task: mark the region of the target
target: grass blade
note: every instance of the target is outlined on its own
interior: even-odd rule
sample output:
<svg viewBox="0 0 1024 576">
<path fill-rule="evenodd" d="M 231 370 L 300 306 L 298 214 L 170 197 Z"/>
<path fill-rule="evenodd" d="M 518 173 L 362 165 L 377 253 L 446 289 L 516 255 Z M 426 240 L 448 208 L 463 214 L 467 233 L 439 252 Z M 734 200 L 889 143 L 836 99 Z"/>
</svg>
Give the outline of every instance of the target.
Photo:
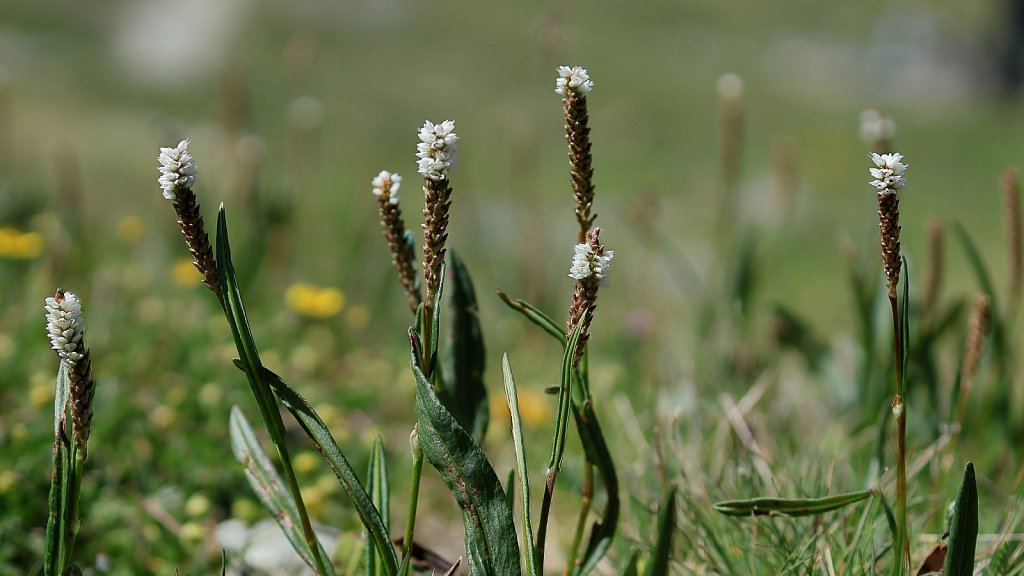
<svg viewBox="0 0 1024 576">
<path fill-rule="evenodd" d="M 672 551 L 672 541 L 675 530 L 675 524 L 676 508 L 675 503 L 676 489 L 673 485 L 666 499 L 662 504 L 659 516 L 656 545 L 649 565 L 646 571 L 646 576 L 667 576 L 669 572 L 669 562 Z"/>
<path fill-rule="evenodd" d="M 874 488 L 860 491 L 820 498 L 788 499 L 764 497 L 726 501 L 717 503 L 713 506 L 716 511 L 728 516 L 786 516 L 795 517 L 820 514 L 836 510 L 861 501 L 875 494 Z"/>
<path fill-rule="evenodd" d="M 510 410 L 513 442 L 515 446 L 518 471 L 521 482 L 521 528 L 523 535 L 523 544 L 528 576 L 536 576 L 540 574 L 536 561 L 535 548 L 530 509 L 530 488 L 528 472 L 516 386 L 507 355 L 502 356 L 502 365 L 506 398 Z"/>
<path fill-rule="evenodd" d="M 67 532 L 70 528 L 67 524 L 66 519 L 71 489 L 72 473 L 70 443 L 64 432 L 66 420 L 70 386 L 68 370 L 64 362 L 60 362 L 56 382 L 54 408 L 54 441 L 52 451 L 52 477 L 48 500 L 48 517 L 45 532 L 44 555 L 44 576 L 59 576 L 64 569 L 64 560 L 69 552 L 65 550 Z"/>
<path fill-rule="evenodd" d="M 973 463 L 968 462 L 954 507 L 952 518 L 949 529 L 949 539 L 945 563 L 944 576 L 971 576 L 974 571 L 977 536 L 979 527 L 978 520 L 978 494 Z"/>
<path fill-rule="evenodd" d="M 486 457 L 466 430 L 462 428 L 438 398 L 419 361 L 421 355 L 419 338 L 413 329 L 409 331 L 411 364 L 416 382 L 416 411 L 420 443 L 424 456 L 439 473 L 463 511 L 466 545 L 471 570 L 474 575 L 493 575 L 520 574 L 519 552 L 512 512 L 507 506 L 504 491 L 498 478 Z"/>
<path fill-rule="evenodd" d="M 444 388 L 445 394 L 441 396 L 446 406 L 463 428 L 470 432 L 475 441 L 480 444 L 486 432 L 489 416 L 487 394 L 483 377 L 486 353 L 479 318 L 479 309 L 472 280 L 464 263 L 455 251 L 449 251 L 448 260 L 452 273 L 452 286 L 449 307 L 453 320 L 448 331 L 445 352 Z"/>
<path fill-rule="evenodd" d="M 379 435 L 374 441 L 368 466 L 367 482 L 370 487 L 370 497 L 375 507 L 380 513 L 385 532 L 389 530 L 388 520 L 390 515 L 388 480 L 386 468 L 386 460 L 382 441 Z M 376 576 L 387 573 L 383 567 L 383 560 L 375 547 L 367 545 L 365 549 L 365 575 L 370 576 Z M 368 527 L 366 533 L 367 542 L 373 542 L 375 536 Z"/>
<path fill-rule="evenodd" d="M 639 551 L 634 549 L 631 555 L 625 566 L 622 576 L 639 576 L 638 568 L 639 558 Z"/>
</svg>

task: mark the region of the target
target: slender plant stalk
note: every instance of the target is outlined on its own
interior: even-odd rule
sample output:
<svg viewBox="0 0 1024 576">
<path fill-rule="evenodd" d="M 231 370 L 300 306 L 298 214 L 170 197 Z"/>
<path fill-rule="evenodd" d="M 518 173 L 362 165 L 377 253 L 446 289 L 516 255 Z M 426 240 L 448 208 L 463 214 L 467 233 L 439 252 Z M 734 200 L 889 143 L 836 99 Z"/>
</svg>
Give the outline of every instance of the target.
<svg viewBox="0 0 1024 576">
<path fill-rule="evenodd" d="M 592 506 L 594 491 L 594 466 L 589 460 L 585 460 L 583 480 L 582 497 L 574 535 L 567 564 L 564 572 L 565 576 L 569 576 L 582 567 L 583 558 L 578 557 L 579 548 L 586 526 L 586 521 Z"/>
<path fill-rule="evenodd" d="M 896 295 L 891 293 L 889 300 L 892 312 L 894 331 L 894 346 L 895 374 L 897 386 L 897 392 L 892 403 L 892 408 L 897 420 L 897 512 L 896 516 L 897 526 L 897 541 L 895 546 L 897 562 L 896 575 L 901 576 L 909 565 L 909 543 L 907 525 L 907 484 L 906 461 L 906 414 L 907 408 L 904 401 L 903 372 L 903 341 L 900 325 L 899 307 Z"/>
<path fill-rule="evenodd" d="M 418 430 L 415 424 L 410 437 L 410 445 L 413 462 L 412 475 L 412 480 L 403 541 L 402 546 L 403 564 L 412 549 L 417 512 L 419 491 L 422 477 L 423 453 L 419 443 Z"/>
</svg>

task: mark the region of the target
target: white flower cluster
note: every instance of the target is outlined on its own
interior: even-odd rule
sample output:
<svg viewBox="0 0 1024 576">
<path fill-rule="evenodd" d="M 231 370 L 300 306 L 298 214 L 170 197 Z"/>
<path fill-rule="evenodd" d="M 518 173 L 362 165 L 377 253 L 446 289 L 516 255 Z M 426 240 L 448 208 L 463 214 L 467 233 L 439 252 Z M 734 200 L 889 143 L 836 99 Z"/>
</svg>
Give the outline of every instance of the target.
<svg viewBox="0 0 1024 576">
<path fill-rule="evenodd" d="M 158 158 L 160 165 L 159 170 L 161 174 L 158 181 L 163 191 L 163 195 L 166 199 L 174 201 L 177 197 L 177 191 L 192 188 L 197 178 L 196 166 L 188 150 L 189 140 L 184 139 L 175 147 L 162 147 Z"/>
<path fill-rule="evenodd" d="M 864 110 L 860 116 L 859 135 L 864 143 L 873 144 L 877 142 L 890 140 L 894 137 L 896 130 L 895 122 L 891 118 L 884 115 L 877 110 L 869 108 Z"/>
<path fill-rule="evenodd" d="M 47 330 L 51 343 L 51 348 L 56 351 L 61 360 L 70 366 L 75 365 L 81 358 L 83 353 L 82 344 L 83 333 L 81 303 L 73 292 L 62 292 L 58 290 L 54 297 L 46 298 L 45 303 Z"/>
<path fill-rule="evenodd" d="M 558 66 L 557 71 L 559 76 L 556 80 L 556 87 L 555 92 L 567 98 L 569 91 L 573 92 L 579 97 L 586 97 L 593 88 L 593 83 L 589 77 L 587 70 L 581 67 Z"/>
<path fill-rule="evenodd" d="M 387 189 L 389 202 L 394 205 L 398 205 L 400 198 L 398 192 L 402 179 L 400 175 L 383 170 L 372 180 L 373 189 L 372 194 L 379 198 Z"/>
<path fill-rule="evenodd" d="M 579 281 L 583 281 L 592 276 L 602 285 L 607 285 L 610 266 L 615 252 L 609 250 L 600 255 L 596 254 L 591 246 L 586 243 L 579 243 L 574 246 L 574 254 L 569 272 L 569 276 Z"/>
<path fill-rule="evenodd" d="M 417 144 L 418 172 L 430 180 L 439 181 L 447 178 L 448 172 L 455 167 L 458 137 L 454 132 L 454 121 L 446 120 L 438 125 L 426 120 L 424 124 L 419 130 L 418 135 L 421 143 Z"/>
<path fill-rule="evenodd" d="M 899 153 L 883 154 L 872 153 L 871 158 L 876 167 L 870 169 L 870 174 L 874 179 L 869 183 L 877 190 L 879 195 L 888 195 L 895 194 L 906 185 L 906 180 L 904 175 L 907 165 L 901 162 L 903 156 Z"/>
</svg>

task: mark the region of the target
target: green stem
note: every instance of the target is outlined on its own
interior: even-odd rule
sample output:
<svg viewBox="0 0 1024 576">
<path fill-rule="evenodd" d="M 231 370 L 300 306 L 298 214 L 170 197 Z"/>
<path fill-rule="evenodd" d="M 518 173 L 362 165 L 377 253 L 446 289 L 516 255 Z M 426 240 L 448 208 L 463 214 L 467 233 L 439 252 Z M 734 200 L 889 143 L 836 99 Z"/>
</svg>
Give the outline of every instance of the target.
<svg viewBox="0 0 1024 576">
<path fill-rule="evenodd" d="M 62 558 L 61 563 L 64 568 L 71 565 L 71 558 L 77 533 L 79 528 L 80 498 L 85 459 L 81 451 L 72 443 L 72 454 L 71 458 L 74 462 L 74 468 L 71 480 L 70 490 L 65 517 L 66 529 L 64 533 L 65 542 L 62 548 Z"/>
<path fill-rule="evenodd" d="M 302 499 L 300 488 L 290 460 L 290 456 L 283 442 L 274 444 L 277 448 L 285 474 L 286 480 L 295 502 L 302 526 L 304 536 L 315 563 L 318 574 L 325 575 L 330 573 L 324 563 L 324 559 L 320 556 L 320 547 Z"/>
<path fill-rule="evenodd" d="M 904 371 L 903 360 L 903 342 L 897 298 L 893 290 L 889 297 L 894 329 L 894 360 L 897 392 L 892 404 L 897 420 L 897 470 L 896 505 L 897 538 L 894 553 L 896 559 L 894 574 L 902 576 L 909 564 L 909 538 L 907 522 L 907 489 L 906 466 L 906 414 L 907 408 L 904 401 L 905 393 L 903 375 Z"/>
<path fill-rule="evenodd" d="M 574 538 L 570 549 L 570 553 L 564 574 L 568 576 L 575 573 L 582 565 L 583 559 L 578 557 L 579 547 L 582 539 L 586 524 L 586 520 L 588 516 L 592 505 L 594 490 L 594 466 L 589 460 L 585 460 L 584 465 L 584 472 L 581 507 L 578 514 Z"/>
<path fill-rule="evenodd" d="M 407 557 L 411 550 L 414 538 L 415 523 L 417 514 L 418 498 L 422 475 L 423 455 L 419 442 L 417 428 L 414 424 L 413 430 L 410 436 L 410 446 L 413 458 L 412 481 L 404 535 L 402 549 L 402 555 L 403 559 Z"/>
</svg>

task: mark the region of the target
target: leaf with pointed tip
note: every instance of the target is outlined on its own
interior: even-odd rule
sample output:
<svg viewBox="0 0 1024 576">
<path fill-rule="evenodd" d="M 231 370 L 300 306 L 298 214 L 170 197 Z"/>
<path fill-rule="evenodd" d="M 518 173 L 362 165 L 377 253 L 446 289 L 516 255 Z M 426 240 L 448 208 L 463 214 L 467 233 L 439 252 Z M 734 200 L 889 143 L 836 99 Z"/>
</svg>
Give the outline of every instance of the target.
<svg viewBox="0 0 1024 576">
<path fill-rule="evenodd" d="M 48 576 L 58 574 L 63 569 L 63 560 L 69 552 L 64 549 L 67 543 L 67 532 L 70 528 L 67 523 L 67 516 L 70 505 L 72 476 L 70 441 L 65 434 L 65 427 L 70 387 L 68 369 L 64 362 L 60 362 L 56 381 L 54 405 L 54 440 L 51 457 L 52 475 L 48 501 L 48 517 L 45 532 L 44 557 L 44 574 Z"/>
<path fill-rule="evenodd" d="M 621 576 L 639 576 L 638 566 L 639 560 L 639 550 L 634 549 L 630 556 L 629 560 L 627 562 L 624 570 Z"/>
<path fill-rule="evenodd" d="M 874 489 L 860 491 L 820 498 L 803 498 L 791 499 L 764 497 L 726 501 L 714 504 L 714 509 L 722 514 L 730 516 L 787 516 L 794 517 L 820 514 L 836 510 L 863 500 L 876 493 Z"/>
<path fill-rule="evenodd" d="M 971 576 L 974 571 L 977 536 L 979 527 L 978 520 L 978 494 L 973 463 L 968 462 L 954 507 L 949 529 L 949 538 L 944 571 L 945 576 Z"/>
<path fill-rule="evenodd" d="M 242 465 L 249 484 L 260 500 L 272 515 L 295 550 L 306 564 L 315 570 L 316 565 L 305 539 L 295 502 L 282 480 L 261 447 L 248 421 L 237 406 L 232 406 L 229 419 L 229 425 L 232 448 L 236 458 Z M 326 554 L 320 546 L 321 558 L 327 558 Z"/>
<path fill-rule="evenodd" d="M 527 566 L 527 575 L 534 576 L 540 574 L 536 561 L 536 556 L 530 508 L 530 499 L 531 495 L 527 463 L 516 386 L 507 353 L 502 356 L 502 365 L 506 398 L 511 418 L 512 435 L 515 448 L 518 471 L 521 483 L 521 521 L 524 544 L 523 548 Z M 510 482 L 508 493 L 512 494 L 513 489 Z"/>
<path fill-rule="evenodd" d="M 614 464 L 592 403 L 585 401 L 581 410 L 573 402 L 572 411 L 576 425 L 586 456 L 587 461 L 595 464 L 607 494 L 607 499 L 601 520 L 593 524 L 586 549 L 581 560 L 581 567 L 577 574 L 585 575 L 594 570 L 609 548 L 614 538 L 619 517 L 620 507 L 618 479 Z"/>
<path fill-rule="evenodd" d="M 532 322 L 543 329 L 564 344 L 567 337 L 564 329 L 541 310 L 526 302 L 520 299 L 512 299 L 505 293 L 499 290 L 496 294 L 510 307 L 519 312 Z"/>
<path fill-rule="evenodd" d="M 675 523 L 676 508 L 675 503 L 676 489 L 673 485 L 666 499 L 662 504 L 659 515 L 657 539 L 650 563 L 646 572 L 646 576 L 667 576 L 669 572 L 669 562 L 672 550 L 672 539 L 676 528 Z"/>
<path fill-rule="evenodd" d="M 444 362 L 443 394 L 438 395 L 462 427 L 470 432 L 475 442 L 481 444 L 488 425 L 489 413 L 486 388 L 483 377 L 486 353 L 479 318 L 479 309 L 472 280 L 464 263 L 453 249 L 448 254 L 452 283 L 449 307 L 452 317 L 451 324 L 448 328 Z"/>
<path fill-rule="evenodd" d="M 462 428 L 438 398 L 420 363 L 421 354 L 419 338 L 415 331 L 409 330 L 411 364 L 416 383 L 416 409 L 420 443 L 426 459 L 439 473 L 463 511 L 466 545 L 471 570 L 474 575 L 488 576 L 520 574 L 519 551 L 514 523 L 501 483 L 486 457 L 466 430 Z"/>
</svg>

